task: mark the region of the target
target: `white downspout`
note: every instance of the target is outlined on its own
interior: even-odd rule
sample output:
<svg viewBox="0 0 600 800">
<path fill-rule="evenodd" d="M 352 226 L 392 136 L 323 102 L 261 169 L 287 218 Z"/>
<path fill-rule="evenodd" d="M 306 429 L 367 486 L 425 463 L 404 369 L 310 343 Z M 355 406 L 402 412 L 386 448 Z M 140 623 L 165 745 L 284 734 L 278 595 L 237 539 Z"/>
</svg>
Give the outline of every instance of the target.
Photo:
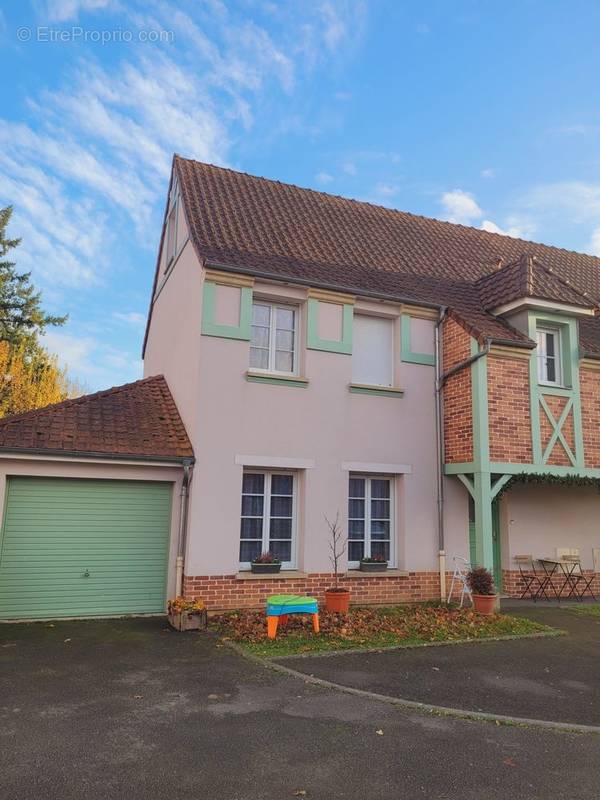
<svg viewBox="0 0 600 800">
<path fill-rule="evenodd" d="M 184 473 L 181 486 L 180 497 L 180 507 L 179 526 L 178 545 L 176 561 L 176 597 L 180 597 L 183 592 L 183 582 L 185 555 L 188 502 L 189 498 L 190 462 L 184 461 L 183 465 Z"/>
</svg>

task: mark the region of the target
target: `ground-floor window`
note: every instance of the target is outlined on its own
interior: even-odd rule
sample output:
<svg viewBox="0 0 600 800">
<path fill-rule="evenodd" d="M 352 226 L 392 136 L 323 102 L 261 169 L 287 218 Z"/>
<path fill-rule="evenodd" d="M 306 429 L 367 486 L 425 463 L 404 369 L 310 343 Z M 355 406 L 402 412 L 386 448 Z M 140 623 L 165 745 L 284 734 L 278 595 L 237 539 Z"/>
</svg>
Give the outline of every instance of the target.
<svg viewBox="0 0 600 800">
<path fill-rule="evenodd" d="M 245 470 L 243 476 L 241 514 L 240 552 L 239 559 L 241 568 L 249 568 L 251 561 L 264 552 L 269 552 L 281 560 L 283 569 L 293 569 L 295 564 L 296 496 L 296 474 L 286 472 Z"/>
<path fill-rule="evenodd" d="M 348 535 L 348 564 L 350 568 L 358 567 L 361 559 L 381 555 L 392 564 L 395 556 L 393 549 L 394 514 L 393 491 L 394 481 L 393 477 L 377 476 L 367 476 L 351 474 L 349 480 Z"/>
</svg>

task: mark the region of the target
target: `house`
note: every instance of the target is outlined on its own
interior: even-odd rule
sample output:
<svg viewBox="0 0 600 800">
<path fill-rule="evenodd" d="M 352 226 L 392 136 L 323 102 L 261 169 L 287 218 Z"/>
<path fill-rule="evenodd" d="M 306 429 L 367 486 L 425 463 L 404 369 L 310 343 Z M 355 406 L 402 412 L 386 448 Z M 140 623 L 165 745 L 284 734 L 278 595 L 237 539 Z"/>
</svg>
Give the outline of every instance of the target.
<svg viewBox="0 0 600 800">
<path fill-rule="evenodd" d="M 600 561 L 600 318 L 600 258 L 426 218 L 247 175 L 175 156 L 144 342 L 144 380 L 0 421 L 0 484 L 4 498 L 3 542 L 0 563 L 0 618 L 161 612 L 166 597 L 178 592 L 205 599 L 210 610 L 259 606 L 270 593 L 288 591 L 321 595 L 331 582 L 327 520 L 338 517 L 348 537 L 343 580 L 357 603 L 391 603 L 443 596 L 452 555 L 462 555 L 491 568 L 505 594 L 520 591 L 514 555 L 552 556 L 563 548 L 578 549 L 584 569 L 597 572 Z M 268 549 L 283 561 L 279 576 L 252 575 L 250 561 Z M 357 570 L 361 557 L 376 555 L 389 559 L 388 571 L 375 576 Z"/>
</svg>

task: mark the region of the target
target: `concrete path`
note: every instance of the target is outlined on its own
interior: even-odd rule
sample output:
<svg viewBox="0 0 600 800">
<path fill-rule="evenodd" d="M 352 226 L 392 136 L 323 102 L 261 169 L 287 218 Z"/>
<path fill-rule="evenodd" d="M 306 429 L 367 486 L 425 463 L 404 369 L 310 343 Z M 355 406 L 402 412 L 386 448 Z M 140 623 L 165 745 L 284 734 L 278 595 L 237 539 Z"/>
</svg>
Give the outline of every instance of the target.
<svg viewBox="0 0 600 800">
<path fill-rule="evenodd" d="M 512 611 L 569 632 L 566 637 L 438 647 L 330 657 L 306 657 L 281 660 L 282 664 L 336 683 L 391 696 L 437 705 L 521 717 L 600 726 L 600 617 L 578 615 L 569 610 L 540 606 Z"/>
<path fill-rule="evenodd" d="M 539 800 L 591 800 L 599 795 L 596 765 L 600 752 L 600 738 L 492 725 L 412 713 L 378 702 L 314 687 L 249 662 L 203 635 L 172 633 L 161 619 L 0 626 L 0 797 L 4 800 L 165 800 L 283 800 L 296 797 L 325 800 L 432 798 Z"/>
</svg>

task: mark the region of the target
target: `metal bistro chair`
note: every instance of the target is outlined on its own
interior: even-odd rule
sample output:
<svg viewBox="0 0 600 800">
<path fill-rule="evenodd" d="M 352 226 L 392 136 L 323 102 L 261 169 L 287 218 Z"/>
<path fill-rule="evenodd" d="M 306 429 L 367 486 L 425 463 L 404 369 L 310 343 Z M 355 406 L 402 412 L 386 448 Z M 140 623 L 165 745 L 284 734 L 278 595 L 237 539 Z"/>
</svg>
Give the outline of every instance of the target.
<svg viewBox="0 0 600 800">
<path fill-rule="evenodd" d="M 595 578 L 594 572 L 590 577 L 586 576 L 582 569 L 579 555 L 570 555 L 566 554 L 562 556 L 562 560 L 572 565 L 572 569 L 569 571 L 567 581 L 570 591 L 568 597 L 574 596 L 578 599 L 582 599 L 587 593 L 596 601 L 596 598 L 592 591 L 591 586 Z"/>
<path fill-rule="evenodd" d="M 528 597 L 536 602 L 541 597 L 549 600 L 546 590 L 550 579 L 546 574 L 537 573 L 532 555 L 528 554 L 526 555 L 515 555 L 514 559 L 518 566 L 520 574 L 524 587 L 520 599 L 524 599 Z"/>
<path fill-rule="evenodd" d="M 471 568 L 470 562 L 462 557 L 456 556 L 453 558 L 454 564 L 454 570 L 447 602 L 450 603 L 455 586 L 460 586 L 460 607 L 462 608 L 466 594 L 472 602 L 472 595 L 467 582 L 467 576 Z"/>
</svg>

